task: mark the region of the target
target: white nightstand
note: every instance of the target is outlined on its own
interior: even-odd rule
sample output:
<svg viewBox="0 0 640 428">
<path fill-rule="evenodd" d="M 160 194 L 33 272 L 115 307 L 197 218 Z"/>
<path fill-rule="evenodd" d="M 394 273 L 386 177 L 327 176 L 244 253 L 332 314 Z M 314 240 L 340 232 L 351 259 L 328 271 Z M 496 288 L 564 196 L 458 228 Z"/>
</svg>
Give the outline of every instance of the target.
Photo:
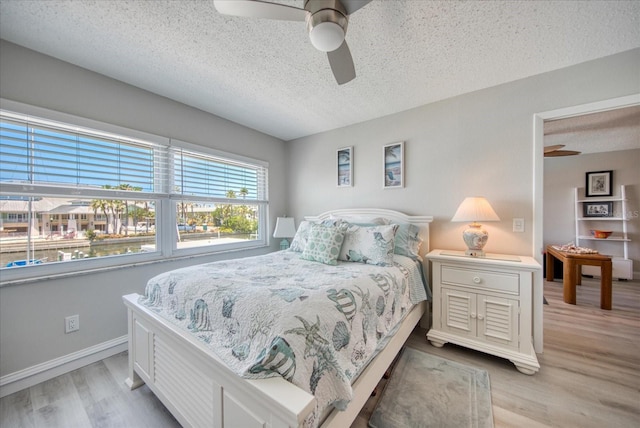
<svg viewBox="0 0 640 428">
<path fill-rule="evenodd" d="M 433 325 L 426 335 L 433 346 L 441 347 L 448 342 L 509 359 L 521 373 L 532 375 L 540 368 L 532 342 L 533 326 L 533 278 L 535 272 L 541 273 L 541 266 L 532 257 L 488 254 L 484 257 L 467 257 L 463 251 L 433 250 L 426 257 L 432 263 Z"/>
</svg>

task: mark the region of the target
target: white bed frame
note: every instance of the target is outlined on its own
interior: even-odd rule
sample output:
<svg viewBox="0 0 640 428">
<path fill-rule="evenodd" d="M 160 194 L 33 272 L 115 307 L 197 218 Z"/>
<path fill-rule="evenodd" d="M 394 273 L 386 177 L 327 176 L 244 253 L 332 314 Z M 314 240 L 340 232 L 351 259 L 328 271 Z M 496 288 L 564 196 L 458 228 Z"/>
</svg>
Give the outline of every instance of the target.
<svg viewBox="0 0 640 428">
<path fill-rule="evenodd" d="M 183 427 L 244 428 L 290 428 L 299 427 L 315 406 L 315 397 L 282 378 L 250 380 L 239 377 L 233 372 L 203 344 L 138 303 L 139 294 L 122 296 L 128 312 L 128 331 L 129 363 L 127 384 L 132 390 L 146 383 Z M 343 428 L 351 425 L 381 378 L 417 324 L 423 318 L 423 326 L 429 322 L 428 302 L 422 302 L 409 312 L 398 331 L 383 350 L 368 365 L 353 385 L 354 397 L 345 411 L 332 410 L 322 424 L 323 428 Z M 396 211 L 379 209 L 344 209 L 327 212 L 315 217 L 306 217 L 307 220 L 321 220 L 333 217 L 347 218 L 382 217 L 399 222 L 408 222 L 419 226 L 423 242 L 420 252 L 422 256 L 429 251 L 429 224 L 432 220 L 432 216 L 409 216 Z"/>
</svg>

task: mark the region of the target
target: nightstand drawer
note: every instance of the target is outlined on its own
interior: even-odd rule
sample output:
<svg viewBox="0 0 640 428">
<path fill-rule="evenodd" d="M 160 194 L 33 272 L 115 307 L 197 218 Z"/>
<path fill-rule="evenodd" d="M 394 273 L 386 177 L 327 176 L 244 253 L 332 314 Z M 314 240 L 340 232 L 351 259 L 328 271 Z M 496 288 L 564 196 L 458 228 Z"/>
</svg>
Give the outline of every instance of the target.
<svg viewBox="0 0 640 428">
<path fill-rule="evenodd" d="M 460 285 L 512 293 L 519 294 L 519 275 L 515 274 L 504 273 L 474 269 L 467 269 L 443 265 L 441 267 L 441 277 L 442 283 Z"/>
</svg>

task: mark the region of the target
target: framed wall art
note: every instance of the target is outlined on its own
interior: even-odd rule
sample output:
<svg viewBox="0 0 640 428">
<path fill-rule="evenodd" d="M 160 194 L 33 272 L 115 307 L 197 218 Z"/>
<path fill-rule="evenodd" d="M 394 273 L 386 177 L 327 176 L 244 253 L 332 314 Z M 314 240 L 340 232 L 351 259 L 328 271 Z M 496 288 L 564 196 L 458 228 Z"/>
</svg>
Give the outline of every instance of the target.
<svg viewBox="0 0 640 428">
<path fill-rule="evenodd" d="M 404 142 L 397 142 L 383 146 L 383 171 L 384 175 L 383 184 L 383 188 L 400 188 L 404 186 Z"/>
<path fill-rule="evenodd" d="M 583 217 L 613 217 L 613 202 L 583 202 Z"/>
<path fill-rule="evenodd" d="M 342 148 L 337 150 L 337 183 L 338 187 L 352 187 L 353 183 L 353 146 Z"/>
<path fill-rule="evenodd" d="M 605 171 L 587 172 L 586 176 L 585 193 L 586 197 L 593 197 L 612 196 L 612 177 L 613 171 Z"/>
</svg>

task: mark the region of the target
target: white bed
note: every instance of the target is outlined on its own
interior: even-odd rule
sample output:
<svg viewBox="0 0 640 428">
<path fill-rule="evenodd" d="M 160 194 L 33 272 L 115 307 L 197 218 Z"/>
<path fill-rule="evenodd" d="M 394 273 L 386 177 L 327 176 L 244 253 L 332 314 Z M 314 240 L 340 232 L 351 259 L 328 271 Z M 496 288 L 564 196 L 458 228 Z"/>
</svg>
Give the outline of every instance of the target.
<svg viewBox="0 0 640 428">
<path fill-rule="evenodd" d="M 315 408 L 315 399 L 313 395 L 280 377 L 250 380 L 237 375 L 204 343 L 139 302 L 141 296 L 136 293 L 122 297 L 128 309 L 129 341 L 129 377 L 126 383 L 133 389 L 146 383 L 183 426 L 228 428 L 233 427 L 302 427 L 305 419 Z M 422 302 L 411 309 L 396 332 L 383 349 L 366 366 L 352 384 L 353 398 L 344 411 L 332 410 L 323 421 L 321 427 L 346 427 L 351 424 L 386 370 L 416 325 L 423 319 L 423 327 L 427 327 L 429 322 L 428 302 Z M 396 211 L 376 209 L 351 209 L 330 211 L 314 217 L 305 217 L 310 221 L 322 221 L 332 218 L 357 219 L 381 217 L 396 223 L 409 223 L 418 226 L 423 243 L 420 249 L 420 256 L 429 251 L 429 224 L 433 218 L 429 216 L 409 216 Z"/>
</svg>

